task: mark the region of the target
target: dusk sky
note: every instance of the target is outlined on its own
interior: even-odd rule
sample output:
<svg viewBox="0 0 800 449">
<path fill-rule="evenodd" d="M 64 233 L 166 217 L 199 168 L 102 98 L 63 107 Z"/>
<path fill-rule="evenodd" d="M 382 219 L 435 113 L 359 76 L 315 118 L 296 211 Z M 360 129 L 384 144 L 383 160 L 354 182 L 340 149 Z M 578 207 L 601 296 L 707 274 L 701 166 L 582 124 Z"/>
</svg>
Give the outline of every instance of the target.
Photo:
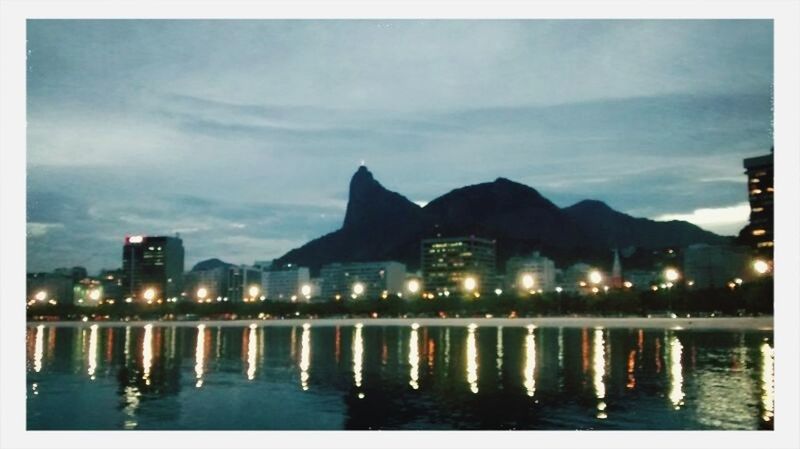
<svg viewBox="0 0 800 449">
<path fill-rule="evenodd" d="M 363 160 L 382 185 L 422 204 L 453 189 L 503 176 L 535 188 L 562 208 L 585 198 L 599 199 L 622 212 L 655 219 L 685 219 L 720 234 L 735 235 L 748 219 L 747 192 L 741 159 L 768 153 L 772 142 L 773 25 L 770 20 L 602 21 L 127 21 L 32 20 L 28 22 L 28 226 L 28 271 L 48 271 L 61 266 L 83 265 L 91 271 L 119 267 L 125 234 L 182 235 L 188 269 L 199 260 L 215 257 L 238 264 L 271 259 L 339 227 L 344 217 L 349 179 Z"/>
</svg>

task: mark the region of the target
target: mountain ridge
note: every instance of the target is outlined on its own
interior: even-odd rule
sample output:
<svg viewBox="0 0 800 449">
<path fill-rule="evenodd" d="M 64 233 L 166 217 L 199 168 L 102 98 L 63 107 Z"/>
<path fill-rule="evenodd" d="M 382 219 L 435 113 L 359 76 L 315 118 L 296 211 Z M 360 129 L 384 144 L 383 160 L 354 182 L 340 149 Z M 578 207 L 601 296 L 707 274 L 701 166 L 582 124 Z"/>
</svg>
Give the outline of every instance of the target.
<svg viewBox="0 0 800 449">
<path fill-rule="evenodd" d="M 316 273 L 323 264 L 335 262 L 398 260 L 413 269 L 419 266 L 420 241 L 425 238 L 473 235 L 496 240 L 498 265 L 502 272 L 505 259 L 537 250 L 563 264 L 581 260 L 591 261 L 607 257 L 610 250 L 619 247 L 639 247 L 649 249 L 672 246 L 679 247 L 694 243 L 723 243 L 727 238 L 682 221 L 661 222 L 632 216 L 615 210 L 602 201 L 591 199 L 583 200 L 561 209 L 532 187 L 501 177 L 493 181 L 456 188 L 434 199 L 421 207 L 399 193 L 388 190 L 380 184 L 366 166 L 360 166 L 351 179 L 347 210 L 341 228 L 312 240 L 276 259 L 277 264 L 292 263 L 310 267 Z"/>
</svg>

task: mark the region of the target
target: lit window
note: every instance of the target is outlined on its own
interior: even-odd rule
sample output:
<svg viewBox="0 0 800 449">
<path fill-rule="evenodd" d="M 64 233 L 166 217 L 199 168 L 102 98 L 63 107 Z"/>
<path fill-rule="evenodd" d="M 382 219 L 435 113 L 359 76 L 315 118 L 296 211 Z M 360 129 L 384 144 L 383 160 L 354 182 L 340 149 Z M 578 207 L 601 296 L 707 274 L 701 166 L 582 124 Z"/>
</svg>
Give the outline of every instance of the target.
<svg viewBox="0 0 800 449">
<path fill-rule="evenodd" d="M 761 189 L 752 189 L 750 192 L 751 195 L 755 195 L 760 194 L 762 193 Z"/>
<path fill-rule="evenodd" d="M 765 230 L 761 229 L 756 229 L 752 231 L 752 235 L 757 236 L 763 235 L 767 232 Z"/>
<path fill-rule="evenodd" d="M 768 187 L 766 188 L 767 192 L 774 192 L 774 191 L 773 187 Z"/>
<path fill-rule="evenodd" d="M 757 244 L 757 247 L 761 248 L 768 247 L 773 247 L 775 242 L 769 241 L 765 242 L 761 242 Z"/>
<path fill-rule="evenodd" d="M 750 183 L 760 183 L 760 179 L 756 178 L 752 178 L 751 180 L 750 178 Z"/>
<path fill-rule="evenodd" d="M 753 209 L 752 207 L 752 212 L 761 212 L 765 209 L 762 207 L 754 207 Z"/>
</svg>

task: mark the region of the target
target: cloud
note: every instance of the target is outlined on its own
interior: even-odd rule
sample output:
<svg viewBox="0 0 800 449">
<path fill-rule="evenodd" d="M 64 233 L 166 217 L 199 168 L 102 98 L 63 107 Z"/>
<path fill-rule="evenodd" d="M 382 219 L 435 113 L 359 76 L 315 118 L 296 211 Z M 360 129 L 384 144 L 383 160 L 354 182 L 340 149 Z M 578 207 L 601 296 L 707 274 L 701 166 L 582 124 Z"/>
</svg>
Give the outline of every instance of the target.
<svg viewBox="0 0 800 449">
<path fill-rule="evenodd" d="M 732 206 L 715 208 L 705 208 L 697 209 L 689 213 L 682 213 L 664 214 L 653 218 L 656 220 L 664 221 L 675 220 L 681 220 L 690 222 L 704 228 L 723 235 L 737 235 L 740 230 L 744 227 L 748 220 L 750 211 L 750 207 L 748 203 L 743 203 Z"/>
<path fill-rule="evenodd" d="M 119 265 L 121 239 L 125 232 L 184 235 L 188 261 L 225 255 L 238 264 L 280 256 L 294 246 L 340 227 L 345 211 L 350 177 L 362 159 L 383 185 L 410 198 L 432 199 L 458 187 L 505 177 L 531 185 L 562 207 L 585 198 L 598 198 L 625 212 L 650 217 L 697 209 L 722 208 L 747 200 L 741 159 L 764 152 L 771 146 L 772 22 L 763 20 L 619 21 L 311 21 L 33 20 L 28 22 L 28 174 L 29 268 L 50 269 L 56 264 L 87 263 L 90 269 Z"/>
</svg>

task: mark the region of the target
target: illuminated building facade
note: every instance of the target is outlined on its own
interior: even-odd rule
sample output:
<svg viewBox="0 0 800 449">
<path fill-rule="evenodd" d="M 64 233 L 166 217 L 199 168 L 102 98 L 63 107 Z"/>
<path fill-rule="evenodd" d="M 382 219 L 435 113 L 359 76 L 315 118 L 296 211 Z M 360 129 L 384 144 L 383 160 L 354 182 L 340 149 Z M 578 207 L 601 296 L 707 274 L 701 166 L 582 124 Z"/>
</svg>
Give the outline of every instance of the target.
<svg viewBox="0 0 800 449">
<path fill-rule="evenodd" d="M 222 297 L 227 297 L 234 302 L 245 302 L 259 299 L 264 294 L 262 290 L 262 271 L 255 267 L 244 265 L 227 267 L 227 293 Z"/>
<path fill-rule="evenodd" d="M 533 290 L 538 291 L 549 292 L 555 290 L 556 284 L 556 269 L 554 261 L 542 255 L 537 251 L 530 256 L 524 257 L 512 257 L 506 263 L 506 274 L 507 286 L 513 290 L 528 291 Z"/>
<path fill-rule="evenodd" d="M 402 293 L 406 274 L 406 268 L 405 264 L 393 261 L 379 261 L 377 262 L 364 262 L 336 263 L 323 266 L 321 270 L 321 290 L 323 298 L 348 297 L 354 293 L 354 288 L 358 283 L 363 290 L 358 295 L 374 298 L 384 293 L 391 294 Z"/>
<path fill-rule="evenodd" d="M 123 292 L 129 297 L 136 299 L 144 298 L 146 292 L 151 291 L 156 299 L 180 297 L 182 290 L 182 286 L 184 266 L 184 251 L 182 240 L 178 237 L 156 236 L 128 236 L 125 240 L 122 257 L 123 283 Z"/>
<path fill-rule="evenodd" d="M 263 273 L 262 280 L 262 287 L 268 299 L 272 301 L 292 301 L 293 296 L 295 301 L 307 302 L 306 296 L 303 293 L 303 286 L 309 286 L 309 298 L 313 293 L 310 280 L 310 268 L 298 266 L 295 264 L 288 264 L 279 268 L 273 268 Z"/>
<path fill-rule="evenodd" d="M 184 290 L 188 299 L 194 301 L 206 299 L 215 299 L 219 297 L 228 297 L 228 290 L 229 266 L 219 266 L 204 270 L 192 270 L 184 275 Z M 202 288 L 204 298 L 198 298 L 198 292 Z"/>
<path fill-rule="evenodd" d="M 495 241 L 471 236 L 469 237 L 443 238 L 426 239 L 421 242 L 421 263 L 424 284 L 423 288 L 427 291 L 434 292 L 448 291 L 453 292 L 461 292 L 465 290 L 465 282 L 469 278 L 475 278 L 477 291 L 486 291 L 495 289 L 496 254 Z"/>
<path fill-rule="evenodd" d="M 748 226 L 743 230 L 744 240 L 750 243 L 758 253 L 772 256 L 774 244 L 773 232 L 774 228 L 774 216 L 773 207 L 774 187 L 773 183 L 774 169 L 774 156 L 772 152 L 768 155 L 744 159 L 744 166 L 748 179 L 748 192 L 750 207 L 750 217 Z"/>
</svg>

